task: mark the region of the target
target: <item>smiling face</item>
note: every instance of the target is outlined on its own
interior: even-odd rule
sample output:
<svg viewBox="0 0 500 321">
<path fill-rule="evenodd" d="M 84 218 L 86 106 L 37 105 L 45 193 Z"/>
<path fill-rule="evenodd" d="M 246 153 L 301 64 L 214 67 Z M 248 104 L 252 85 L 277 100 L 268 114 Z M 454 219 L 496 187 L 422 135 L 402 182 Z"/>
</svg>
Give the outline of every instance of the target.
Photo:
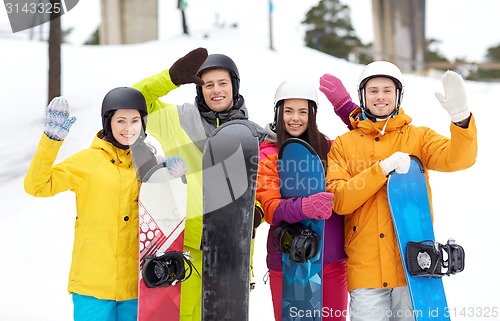
<svg viewBox="0 0 500 321">
<path fill-rule="evenodd" d="M 201 76 L 201 78 L 204 82 L 202 89 L 204 99 L 208 107 L 215 112 L 221 112 L 230 109 L 233 105 L 233 88 L 230 73 L 227 69 L 212 69 L 204 72 Z"/>
<path fill-rule="evenodd" d="M 134 109 L 118 109 L 114 114 L 111 119 L 111 128 L 113 136 L 117 142 L 125 146 L 132 145 L 140 136 L 142 127 L 141 116 L 138 110 Z"/>
<path fill-rule="evenodd" d="M 391 79 L 384 77 L 377 77 L 371 79 L 366 83 L 365 90 L 365 101 L 366 107 L 373 115 L 378 116 L 384 116 L 388 115 L 394 111 L 396 107 L 396 88 L 395 83 Z"/>
<path fill-rule="evenodd" d="M 308 105 L 308 100 L 304 99 L 285 99 L 283 109 L 283 117 L 284 127 L 287 133 L 293 137 L 298 137 L 304 133 L 307 129 L 308 125 L 309 114 Z"/>
</svg>

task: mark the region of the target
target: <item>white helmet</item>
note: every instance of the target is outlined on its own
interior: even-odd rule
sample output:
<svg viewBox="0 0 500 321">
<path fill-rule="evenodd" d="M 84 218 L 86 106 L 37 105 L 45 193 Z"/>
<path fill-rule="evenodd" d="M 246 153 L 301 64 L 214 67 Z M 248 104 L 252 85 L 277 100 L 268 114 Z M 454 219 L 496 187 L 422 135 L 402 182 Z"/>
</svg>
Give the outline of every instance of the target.
<svg viewBox="0 0 500 321">
<path fill-rule="evenodd" d="M 317 94 L 316 89 L 312 83 L 306 81 L 298 80 L 286 80 L 280 84 L 275 94 L 274 105 L 276 105 L 279 101 L 287 99 L 305 99 L 313 101 L 317 107 L 318 103 L 318 98 Z"/>
<path fill-rule="evenodd" d="M 271 125 L 271 129 L 275 132 L 278 118 L 278 103 L 286 99 L 305 99 L 314 102 L 313 112 L 315 113 L 318 105 L 318 98 L 316 90 L 313 84 L 309 82 L 301 80 L 286 80 L 280 84 L 275 94 L 274 105 L 274 120 Z"/>
<path fill-rule="evenodd" d="M 365 88 L 366 84 L 370 79 L 378 77 L 385 77 L 390 79 L 394 81 L 396 88 L 396 93 L 397 97 L 396 102 L 396 106 L 395 110 L 393 114 L 397 114 L 401 103 L 404 90 L 404 85 L 402 73 L 398 67 L 392 63 L 385 61 L 375 61 L 365 66 L 360 76 L 358 84 L 358 93 L 360 102 L 360 106 L 364 113 L 370 114 L 368 110 L 366 110 L 365 105 Z M 387 116 L 392 116 L 392 114 Z"/>
</svg>

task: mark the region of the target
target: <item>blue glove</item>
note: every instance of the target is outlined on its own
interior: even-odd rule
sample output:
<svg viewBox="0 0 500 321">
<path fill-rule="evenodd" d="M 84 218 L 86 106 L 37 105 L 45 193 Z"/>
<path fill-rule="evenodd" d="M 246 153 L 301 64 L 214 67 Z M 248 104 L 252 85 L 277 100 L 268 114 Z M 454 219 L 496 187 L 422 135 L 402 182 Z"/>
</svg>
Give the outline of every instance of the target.
<svg viewBox="0 0 500 321">
<path fill-rule="evenodd" d="M 66 100 L 62 97 L 56 97 L 51 101 L 47 107 L 44 122 L 44 133 L 51 139 L 61 141 L 65 139 L 68 134 L 71 127 L 76 120 L 75 116 L 69 117 L 69 106 Z"/>
</svg>

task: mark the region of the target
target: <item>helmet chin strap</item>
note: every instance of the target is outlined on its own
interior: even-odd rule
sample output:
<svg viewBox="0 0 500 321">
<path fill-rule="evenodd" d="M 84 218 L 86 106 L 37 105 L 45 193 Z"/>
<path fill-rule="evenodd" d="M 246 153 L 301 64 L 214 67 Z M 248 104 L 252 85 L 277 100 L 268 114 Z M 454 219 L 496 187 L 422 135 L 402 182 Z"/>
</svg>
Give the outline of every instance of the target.
<svg viewBox="0 0 500 321">
<path fill-rule="evenodd" d="M 399 111 L 401 100 L 401 94 L 399 90 L 397 90 L 396 95 L 397 96 L 396 107 L 390 114 L 382 116 L 378 116 L 373 114 L 366 106 L 365 97 L 365 90 L 363 89 L 360 94 L 361 116 L 362 119 L 369 119 L 374 122 L 383 121 L 388 119 L 397 115 Z M 385 130 L 385 125 L 384 128 Z"/>
<path fill-rule="evenodd" d="M 390 114 L 382 116 L 379 116 L 375 115 L 372 113 L 366 108 L 364 108 L 363 113 L 365 117 L 365 118 L 369 119 L 374 122 L 383 121 L 395 116 L 398 112 L 398 110 L 397 108 L 393 110 Z"/>
<path fill-rule="evenodd" d="M 372 113 L 367 109 L 363 110 L 362 115 L 361 114 L 362 119 L 366 119 L 367 118 L 374 122 L 385 121 L 385 123 L 380 134 L 383 135 L 385 134 L 385 130 L 388 123 L 389 119 L 397 115 L 398 113 L 398 109 L 400 108 L 395 108 L 390 114 L 383 116 L 377 116 Z"/>
</svg>

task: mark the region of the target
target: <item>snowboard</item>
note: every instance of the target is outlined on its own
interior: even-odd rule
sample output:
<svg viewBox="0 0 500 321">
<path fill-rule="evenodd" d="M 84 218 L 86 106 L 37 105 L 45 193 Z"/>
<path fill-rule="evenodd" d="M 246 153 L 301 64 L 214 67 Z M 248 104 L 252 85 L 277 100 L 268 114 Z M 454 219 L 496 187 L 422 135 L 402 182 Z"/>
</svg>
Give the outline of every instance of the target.
<svg viewBox="0 0 500 321">
<path fill-rule="evenodd" d="M 235 120 L 224 124 L 216 129 L 208 139 L 205 145 L 202 162 L 203 174 L 203 223 L 202 248 L 203 254 L 202 277 L 202 320 L 206 321 L 219 320 L 249 320 L 250 264 L 250 255 L 258 163 L 259 141 L 259 136 L 252 121 Z"/>
<path fill-rule="evenodd" d="M 417 157 L 411 155 L 411 165 L 407 174 L 392 173 L 389 177 L 387 185 L 388 198 L 393 222 L 411 298 L 414 316 L 416 321 L 433 320 L 450 320 L 448 308 L 442 279 L 437 277 L 417 276 L 411 276 L 407 260 L 407 246 L 409 242 L 420 242 L 426 240 L 434 241 L 435 240 L 426 179 L 423 166 Z"/>
<path fill-rule="evenodd" d="M 323 248 L 324 224 L 323 220 L 306 219 L 299 222 L 306 228 L 310 229 L 318 235 L 320 240 L 318 254 L 304 263 L 298 263 L 290 259 L 288 254 L 282 254 L 282 320 L 321 320 L 322 310 L 322 284 Z M 325 191 L 326 186 L 324 169 L 320 158 L 311 146 L 303 140 L 295 138 L 290 138 L 283 143 L 278 153 L 278 169 L 280 180 L 280 191 L 283 198 L 298 197 L 305 197 L 317 193 Z M 291 317 L 297 315 L 300 311 L 304 312 L 305 317 Z"/>
<path fill-rule="evenodd" d="M 180 320 L 180 295 L 181 285 L 179 281 L 174 284 L 154 287 L 149 287 L 143 276 L 145 265 L 149 259 L 154 258 L 163 253 L 168 253 L 175 251 L 182 253 L 184 240 L 184 231 L 186 212 L 187 188 L 185 176 L 177 177 L 171 174 L 167 162 L 163 162 L 150 169 L 143 179 L 139 196 L 139 270 L 138 303 L 138 321 L 169 321 Z M 152 267 L 153 273 L 157 273 L 156 268 Z"/>
</svg>

